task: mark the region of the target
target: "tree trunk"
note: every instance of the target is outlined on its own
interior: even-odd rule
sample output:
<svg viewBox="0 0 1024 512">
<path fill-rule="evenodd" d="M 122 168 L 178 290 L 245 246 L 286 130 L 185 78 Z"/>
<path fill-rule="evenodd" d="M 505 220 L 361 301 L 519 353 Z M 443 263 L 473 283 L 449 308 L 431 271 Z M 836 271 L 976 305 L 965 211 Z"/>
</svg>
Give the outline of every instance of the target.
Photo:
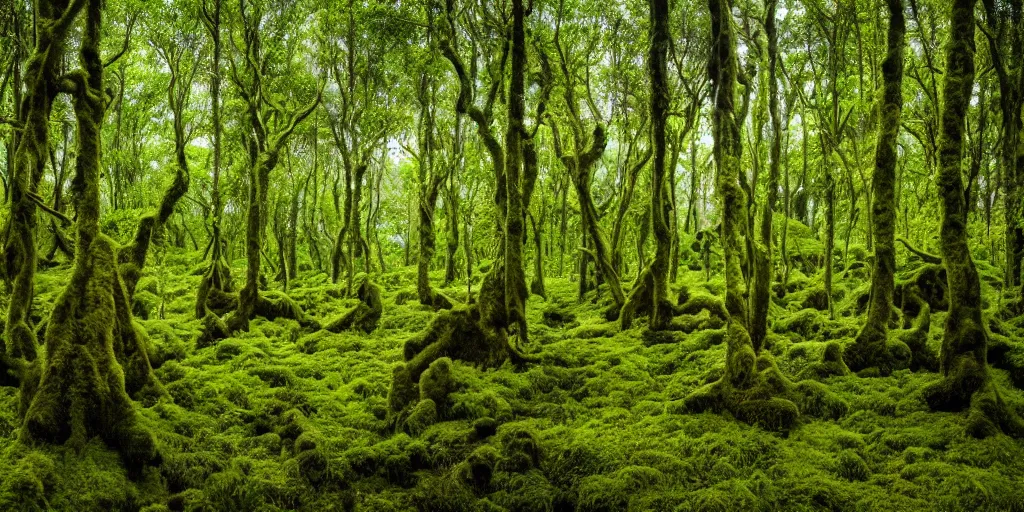
<svg viewBox="0 0 1024 512">
<path fill-rule="evenodd" d="M 961 176 L 961 163 L 965 115 L 970 101 L 974 75 L 974 11 L 976 0 L 954 0 L 951 10 L 949 43 L 946 48 L 946 63 L 943 87 L 944 102 L 938 146 L 939 164 L 937 180 L 942 216 L 940 242 L 948 283 L 949 311 L 946 317 L 940 359 L 942 380 L 925 388 L 924 396 L 933 410 L 961 410 L 969 407 L 968 432 L 982 437 L 1002 431 L 1015 436 L 1024 435 L 1024 424 L 1003 401 L 990 376 L 987 365 L 988 333 L 983 319 L 980 279 L 972 258 L 967 238 L 964 188 Z"/>
<path fill-rule="evenodd" d="M 507 214 L 505 218 L 505 251 L 504 255 L 505 275 L 505 303 L 509 326 L 514 328 L 510 334 L 522 343 L 528 342 L 528 334 L 525 301 L 528 296 L 523 259 L 524 222 L 525 218 L 523 172 L 524 105 L 526 62 L 526 50 L 524 20 L 525 12 L 522 0 L 512 0 L 511 76 L 509 88 L 508 125 L 506 136 L 506 157 L 505 176 L 507 200 Z"/>
<path fill-rule="evenodd" d="M 779 111 L 779 96 L 777 76 L 778 40 L 775 15 L 778 0 L 766 0 L 767 8 L 765 27 L 768 44 L 769 78 L 769 112 L 771 120 L 772 134 L 770 153 L 769 172 L 766 185 L 767 192 L 760 227 L 760 239 L 755 245 L 753 286 L 751 302 L 751 339 L 755 353 L 760 352 L 768 332 L 767 321 L 770 302 L 770 290 L 774 272 L 772 241 L 773 216 L 778 196 L 778 184 L 781 156 L 782 127 Z"/>
<path fill-rule="evenodd" d="M 9 286 L 10 294 L 4 333 L 0 340 L 0 348 L 4 349 L 4 356 L 32 361 L 36 358 L 37 341 L 31 319 L 31 311 L 34 294 L 34 280 L 37 263 L 36 234 L 37 189 L 45 168 L 49 138 L 50 116 L 54 99 L 57 93 L 58 78 L 66 40 L 72 24 L 70 19 L 58 24 L 69 4 L 67 0 L 49 0 L 37 2 L 35 48 L 25 64 L 23 83 L 16 84 L 15 90 L 24 90 L 18 110 L 19 121 L 23 127 L 14 144 L 13 163 L 9 178 L 10 208 L 4 252 L 4 279 Z M 0 367 L 15 363 L 0 363 Z"/>
<path fill-rule="evenodd" d="M 772 429 L 787 430 L 796 420 L 800 413 L 792 401 L 772 395 L 788 395 L 788 382 L 769 359 L 758 360 L 750 339 L 741 259 L 745 247 L 740 237 L 746 218 L 746 198 L 739 181 L 742 148 L 739 127 L 734 109 L 737 62 L 730 0 L 709 0 L 712 34 L 712 53 L 708 69 L 715 89 L 713 119 L 714 152 L 718 173 L 718 191 L 721 197 L 722 243 L 725 260 L 726 293 L 725 304 L 728 315 L 726 361 L 724 374 L 720 380 L 699 389 L 685 399 L 686 408 L 693 412 L 729 410 L 740 420 Z M 771 380 L 771 391 L 765 392 L 766 380 Z"/>
<path fill-rule="evenodd" d="M 905 368 L 909 363 L 909 348 L 902 342 L 888 340 L 888 326 L 892 317 L 895 273 L 895 223 L 896 219 L 895 198 L 897 152 L 896 147 L 903 101 L 902 92 L 903 57 L 905 24 L 902 0 L 888 0 L 890 19 L 888 33 L 888 55 L 882 66 L 884 88 L 872 186 L 872 205 L 874 253 L 867 319 L 854 343 L 845 350 L 844 361 L 853 372 L 876 366 L 884 376 L 896 369 Z"/>
<path fill-rule="evenodd" d="M 666 127 L 669 99 L 666 58 L 669 41 L 669 0 L 651 0 L 649 4 L 650 12 L 650 45 L 647 65 L 651 83 L 651 112 L 654 159 L 651 181 L 651 196 L 650 225 L 655 238 L 655 255 L 649 266 L 642 271 L 622 310 L 619 324 L 624 328 L 629 328 L 636 313 L 642 311 L 650 314 L 650 330 L 664 330 L 669 327 L 673 311 L 668 298 L 668 271 L 672 240 L 669 222 L 671 207 L 665 185 L 666 177 Z M 642 242 L 638 241 L 638 249 L 642 249 Z"/>
<path fill-rule="evenodd" d="M 78 120 L 78 151 L 75 176 L 72 183 L 77 213 L 77 249 L 72 273 L 66 289 L 55 303 L 46 332 L 46 359 L 39 382 L 26 381 L 22 399 L 28 404 L 22 434 L 26 441 L 67 442 L 80 451 L 93 436 L 98 436 L 121 453 L 124 462 L 132 475 L 139 475 L 142 466 L 160 461 L 153 436 L 141 425 L 125 387 L 124 358 L 141 350 L 140 359 L 148 369 L 148 360 L 140 343 L 117 267 L 116 243 L 99 232 L 101 126 L 106 111 L 100 44 L 102 17 L 101 0 L 89 0 L 86 6 L 86 21 L 82 37 L 80 61 L 83 69 L 73 72 L 75 113 Z M 159 388 L 150 370 L 149 375 L 157 392 Z M 69 20 L 69 25 L 76 16 L 72 13 Z"/>
</svg>

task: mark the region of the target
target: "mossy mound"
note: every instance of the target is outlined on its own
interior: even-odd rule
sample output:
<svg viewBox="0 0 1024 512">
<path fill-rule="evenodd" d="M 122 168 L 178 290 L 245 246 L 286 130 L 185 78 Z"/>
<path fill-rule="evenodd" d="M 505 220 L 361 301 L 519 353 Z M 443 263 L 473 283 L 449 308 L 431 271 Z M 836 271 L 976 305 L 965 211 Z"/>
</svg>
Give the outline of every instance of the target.
<svg viewBox="0 0 1024 512">
<path fill-rule="evenodd" d="M 183 342 L 201 328 L 188 302 L 180 312 L 167 308 L 167 319 L 138 322 L 147 333 L 155 374 L 169 395 L 153 403 L 133 402 L 139 424 L 151 432 L 163 461 L 130 479 L 119 453 L 94 436 L 77 452 L 69 446 L 28 446 L 17 441 L 20 426 L 18 389 L 0 386 L 0 476 L 0 508 L 15 510 L 485 510 L 1021 510 L 1024 444 L 1000 433 L 979 438 L 968 434 L 986 427 L 968 413 L 931 412 L 923 391 L 939 377 L 923 368 L 867 379 L 844 371 L 839 354 L 856 333 L 857 316 L 830 321 L 819 311 L 773 309 L 775 331 L 756 365 L 759 381 L 742 407 L 694 413 L 683 399 L 723 377 L 728 339 L 724 328 L 670 332 L 670 338 L 656 337 L 637 327 L 622 332 L 597 304 L 576 304 L 577 284 L 567 279 L 547 279 L 548 302 L 531 299 L 527 312 L 538 362 L 480 364 L 443 352 L 427 361 L 414 381 L 409 364 L 432 344 L 421 346 L 428 326 L 450 312 L 425 312 L 414 300 L 400 307 L 386 284 L 379 327 L 369 334 L 355 329 L 311 332 L 292 319 L 254 319 L 249 330 L 200 349 Z M 992 320 L 990 358 L 1001 401 L 1018 411 L 1024 397 L 1013 381 L 1019 334 L 1013 322 Z M 288 295 L 321 319 L 342 313 L 353 304 L 320 276 L 295 278 Z M 680 274 L 690 297 L 722 293 L 714 278 L 706 288 L 702 270 Z M 932 312 L 926 343 L 935 348 L 944 312 Z M 557 326 L 544 324 L 547 305 L 574 319 Z M 909 330 L 893 330 L 893 337 L 925 333 L 923 317 L 914 315 Z M 66 282 L 48 276 L 68 269 L 55 268 L 44 273 L 40 294 Z M 704 308 L 695 314 L 706 321 L 717 316 Z M 809 319 L 818 329 L 797 328 Z M 392 386 L 397 374 L 408 386 Z"/>
</svg>

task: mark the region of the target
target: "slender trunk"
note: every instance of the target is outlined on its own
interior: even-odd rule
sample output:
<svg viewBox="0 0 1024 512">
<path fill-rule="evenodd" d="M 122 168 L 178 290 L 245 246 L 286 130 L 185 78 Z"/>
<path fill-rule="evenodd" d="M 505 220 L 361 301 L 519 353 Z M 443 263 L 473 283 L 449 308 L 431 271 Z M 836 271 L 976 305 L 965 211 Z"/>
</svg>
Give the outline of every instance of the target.
<svg viewBox="0 0 1024 512">
<path fill-rule="evenodd" d="M 760 352 L 768 331 L 767 322 L 770 299 L 770 287 L 774 272 L 772 245 L 772 221 L 778 194 L 778 183 L 781 155 L 782 126 L 779 111 L 779 96 L 777 76 L 778 40 L 775 15 L 778 0 L 767 0 L 767 11 L 765 27 L 768 44 L 769 79 L 769 112 L 771 120 L 772 134 L 770 153 L 769 172 L 766 185 L 767 192 L 760 227 L 760 239 L 755 246 L 751 328 L 752 343 L 755 352 Z"/>
<path fill-rule="evenodd" d="M 528 295 L 523 262 L 524 208 L 524 192 L 522 180 L 523 169 L 524 101 L 525 90 L 526 50 L 524 21 L 525 11 L 522 0 L 512 0 L 511 78 L 509 87 L 508 126 L 506 137 L 506 156 L 505 177 L 507 201 L 507 214 L 505 218 L 505 251 L 504 255 L 505 275 L 505 304 L 509 326 L 516 329 L 511 333 L 524 343 L 528 341 L 528 336 L 525 301 Z"/>
<path fill-rule="evenodd" d="M 903 0 L 888 0 L 890 19 L 888 33 L 888 54 L 882 65 L 884 89 L 880 111 L 881 116 L 876 147 L 875 166 L 871 184 L 874 254 L 867 319 L 854 343 L 845 350 L 844 359 L 851 370 L 856 371 L 875 366 L 884 374 L 905 366 L 910 362 L 900 358 L 900 353 L 906 354 L 910 351 L 905 346 L 897 347 L 888 341 L 888 325 L 892 314 L 895 279 L 895 232 L 896 214 L 895 201 L 897 150 L 896 145 L 899 132 L 902 104 L 902 85 L 905 26 Z"/>
<path fill-rule="evenodd" d="M 3 339 L 0 344 L 8 356 L 30 360 L 35 360 L 37 343 L 31 318 L 37 260 L 36 237 L 36 207 L 38 199 L 36 192 L 45 169 L 52 104 L 57 93 L 58 75 L 71 22 L 57 23 L 68 6 L 68 1 L 51 0 L 37 2 L 36 44 L 32 54 L 26 62 L 23 83 L 16 83 L 16 90 L 25 90 L 18 107 L 19 121 L 23 128 L 16 138 L 13 155 L 13 166 L 9 178 L 10 199 L 6 241 L 3 253 L 5 274 L 4 279 L 9 286 L 10 295 Z"/>
<path fill-rule="evenodd" d="M 942 380 L 925 388 L 924 396 L 933 410 L 959 410 L 971 407 L 967 431 L 980 437 L 1002 431 L 1017 436 L 1024 434 L 1024 424 L 1003 401 L 990 377 L 987 364 L 988 333 L 983 317 L 980 279 L 971 255 L 968 242 L 964 188 L 961 176 L 961 164 L 965 114 L 969 105 L 974 76 L 974 11 L 976 0 L 953 0 L 943 88 L 943 106 L 938 146 L 939 162 L 937 182 L 941 208 L 940 244 L 948 282 L 949 311 L 946 317 L 940 357 Z"/>
<path fill-rule="evenodd" d="M 655 254 L 650 266 L 651 277 L 653 282 L 651 304 L 652 311 L 651 328 L 655 330 L 667 329 L 672 319 L 672 310 L 668 301 L 668 271 L 672 239 L 669 223 L 672 207 L 665 188 L 666 176 L 666 125 L 669 106 L 669 96 L 666 57 L 670 40 L 669 31 L 669 0 L 650 0 L 651 41 L 649 51 L 648 70 L 651 82 L 651 113 L 654 150 L 654 162 L 651 183 L 651 225 L 655 240 Z"/>
</svg>

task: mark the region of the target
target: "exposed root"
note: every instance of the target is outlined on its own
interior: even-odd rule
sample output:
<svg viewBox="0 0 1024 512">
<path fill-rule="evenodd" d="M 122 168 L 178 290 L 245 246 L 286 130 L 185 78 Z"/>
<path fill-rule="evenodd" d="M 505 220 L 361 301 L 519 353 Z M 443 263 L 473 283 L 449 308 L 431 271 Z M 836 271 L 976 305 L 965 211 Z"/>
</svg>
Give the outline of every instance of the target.
<svg viewBox="0 0 1024 512">
<path fill-rule="evenodd" d="M 235 293 L 220 292 L 210 288 L 207 304 L 214 303 L 224 304 L 224 309 L 213 310 L 209 307 L 202 318 L 203 327 L 195 339 L 197 348 L 210 346 L 222 339 L 229 337 L 233 331 L 240 330 L 238 314 L 239 295 Z M 275 291 L 271 291 L 264 294 L 257 294 L 253 313 L 268 320 L 283 318 L 297 321 L 302 327 L 315 330 L 320 328 L 319 322 L 309 317 L 298 304 L 285 293 Z"/>
<path fill-rule="evenodd" d="M 118 323 L 110 320 L 125 317 L 118 310 L 124 300 L 123 288 L 116 267 L 114 243 L 103 235 L 91 242 L 88 254 L 78 256 L 85 259 L 76 265 L 67 288 L 57 301 L 51 315 L 46 335 L 47 356 L 37 388 L 31 385 L 23 388 L 23 398 L 28 404 L 20 437 L 27 442 L 69 443 L 80 450 L 92 436 L 99 436 L 109 445 L 119 451 L 128 469 L 135 472 L 144 464 L 159 463 L 160 457 L 151 434 L 138 424 L 136 414 L 126 389 L 125 372 L 139 361 L 149 362 L 144 356 L 135 360 L 125 345 L 125 335 Z M 129 364 L 125 369 L 116 355 L 119 351 Z"/>
<path fill-rule="evenodd" d="M 801 414 L 815 416 L 840 417 L 848 410 L 846 403 L 818 383 L 809 382 L 793 383 L 782 374 L 769 354 L 755 355 L 745 331 L 737 322 L 730 322 L 727 338 L 729 345 L 725 375 L 720 379 L 697 390 L 684 399 L 685 409 L 690 412 L 730 412 L 739 420 L 768 430 L 786 432 L 796 424 Z"/>
<path fill-rule="evenodd" d="M 638 277 L 634 286 L 626 298 L 618 317 L 621 329 L 625 330 L 631 328 L 634 320 L 642 316 L 652 316 L 654 312 L 654 285 L 651 271 L 649 267 L 643 269 Z M 668 300 L 660 300 L 658 306 L 666 315 L 673 311 L 673 306 Z"/>
<path fill-rule="evenodd" d="M 910 349 L 911 357 L 909 368 L 914 371 L 939 371 L 938 355 L 927 346 L 929 332 L 931 324 L 931 310 L 926 301 L 921 301 L 920 308 L 911 328 L 898 334 L 900 339 Z"/>
<path fill-rule="evenodd" d="M 335 333 L 351 329 L 358 329 L 366 333 L 371 333 L 376 329 L 383 312 L 380 287 L 367 278 L 362 281 L 357 290 L 357 297 L 361 302 L 350 310 L 326 325 L 323 329 Z"/>
<path fill-rule="evenodd" d="M 514 337 L 509 335 L 507 318 L 504 306 L 504 267 L 496 264 L 485 277 L 477 302 L 474 306 L 459 306 L 447 311 L 441 311 L 423 332 L 414 336 L 407 341 L 404 348 L 405 363 L 395 368 L 389 401 L 393 412 L 398 413 L 413 403 L 416 398 L 415 387 L 424 371 L 435 361 L 441 358 L 457 359 L 485 368 L 497 367 L 508 360 L 518 365 L 536 361 L 535 357 L 524 354 L 513 346 Z"/>
<path fill-rule="evenodd" d="M 880 375 L 888 375 L 897 370 L 911 367 L 912 351 L 904 341 L 889 338 L 887 330 L 878 328 L 869 321 L 864 326 L 855 339 L 854 343 L 846 347 L 842 357 L 849 369 L 855 372 L 859 372 L 870 369 L 876 369 Z"/>
<path fill-rule="evenodd" d="M 827 344 L 820 360 L 809 365 L 800 373 L 800 378 L 820 380 L 833 376 L 848 375 L 851 370 L 844 361 L 842 348 L 839 343 L 834 341 Z"/>
</svg>

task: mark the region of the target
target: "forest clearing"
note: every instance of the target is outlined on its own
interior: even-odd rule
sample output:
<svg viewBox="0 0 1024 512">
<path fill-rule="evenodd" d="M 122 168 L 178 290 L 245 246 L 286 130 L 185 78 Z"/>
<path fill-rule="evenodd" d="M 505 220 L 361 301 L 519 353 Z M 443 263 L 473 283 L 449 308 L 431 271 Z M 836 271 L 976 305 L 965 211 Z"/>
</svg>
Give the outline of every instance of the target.
<svg viewBox="0 0 1024 512">
<path fill-rule="evenodd" d="M 1024 511 L 1024 16 L 1021 0 L 198 0 L 7 0 L 0 5 L 0 444 L 0 510 L 135 511 Z"/>
</svg>

